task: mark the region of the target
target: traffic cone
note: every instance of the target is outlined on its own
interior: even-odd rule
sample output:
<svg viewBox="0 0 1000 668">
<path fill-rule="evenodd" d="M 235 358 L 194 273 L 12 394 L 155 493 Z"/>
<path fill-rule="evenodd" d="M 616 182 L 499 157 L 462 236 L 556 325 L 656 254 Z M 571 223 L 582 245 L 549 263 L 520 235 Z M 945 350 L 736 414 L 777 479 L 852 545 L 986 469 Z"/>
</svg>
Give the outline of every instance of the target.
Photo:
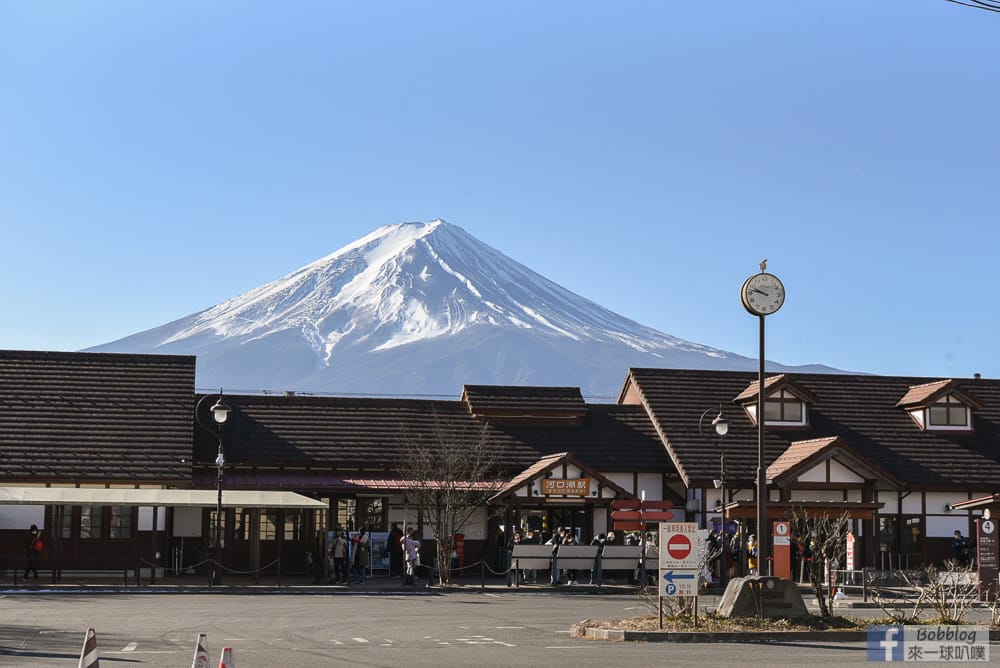
<svg viewBox="0 0 1000 668">
<path fill-rule="evenodd" d="M 99 654 L 97 646 L 95 629 L 88 628 L 77 668 L 99 668 Z"/>
<path fill-rule="evenodd" d="M 193 659 L 192 668 L 209 668 L 209 656 L 207 650 L 207 635 L 203 633 L 198 635 L 196 646 Z"/>
<path fill-rule="evenodd" d="M 226 648 L 222 649 L 222 654 L 220 658 L 219 668 L 235 668 L 236 664 L 232 656 L 232 648 Z"/>
</svg>

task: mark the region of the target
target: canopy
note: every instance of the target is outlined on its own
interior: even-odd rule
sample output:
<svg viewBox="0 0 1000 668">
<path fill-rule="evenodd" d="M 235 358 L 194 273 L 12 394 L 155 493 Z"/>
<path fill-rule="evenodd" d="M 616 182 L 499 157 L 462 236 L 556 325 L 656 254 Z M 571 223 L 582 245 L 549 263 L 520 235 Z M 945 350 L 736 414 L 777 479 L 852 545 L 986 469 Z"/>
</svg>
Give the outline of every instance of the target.
<svg viewBox="0 0 1000 668">
<path fill-rule="evenodd" d="M 0 486 L 0 505 L 44 505 L 65 506 L 80 505 L 196 507 L 216 507 L 218 502 L 218 490 L 162 489 L 47 488 L 41 487 L 20 487 Z M 322 509 L 327 507 L 326 503 L 291 492 L 276 491 L 222 490 L 222 504 L 225 507 L 263 508 L 289 508 Z"/>
</svg>

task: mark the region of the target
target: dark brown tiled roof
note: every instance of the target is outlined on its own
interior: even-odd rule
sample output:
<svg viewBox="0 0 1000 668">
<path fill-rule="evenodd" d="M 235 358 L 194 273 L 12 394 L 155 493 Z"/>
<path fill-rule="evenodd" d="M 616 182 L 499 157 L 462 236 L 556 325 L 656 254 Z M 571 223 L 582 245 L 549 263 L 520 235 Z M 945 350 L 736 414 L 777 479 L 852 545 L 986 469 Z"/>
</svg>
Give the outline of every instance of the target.
<svg viewBox="0 0 1000 668">
<path fill-rule="evenodd" d="M 136 482 L 189 484 L 191 476 L 192 398 L 194 391 L 195 357 L 181 356 L 21 351 L 0 351 L 0 480 L 11 482 Z"/>
<path fill-rule="evenodd" d="M 461 398 L 468 404 L 470 412 L 474 415 L 487 418 L 524 419 L 579 418 L 586 414 L 587 408 L 579 388 L 575 387 L 490 386 L 484 385 L 465 385 Z"/>
<path fill-rule="evenodd" d="M 809 407 L 809 424 L 801 427 L 769 427 L 766 432 L 765 467 L 776 460 L 795 441 L 838 436 L 864 459 L 907 484 L 940 489 L 991 489 L 1000 476 L 1000 380 L 972 379 L 955 381 L 955 388 L 979 398 L 982 408 L 975 412 L 972 432 L 921 431 L 897 402 L 912 387 L 929 381 L 921 378 L 833 374 L 787 374 L 819 400 Z M 698 417 L 707 409 L 721 404 L 730 429 L 723 441 L 727 464 L 727 479 L 752 486 L 757 464 L 757 431 L 741 407 L 732 401 L 757 375 L 752 372 L 646 369 L 631 369 L 627 382 L 635 382 L 667 447 L 686 479 L 702 485 L 718 477 L 719 457 L 715 442 L 707 442 L 698 432 Z"/>
<path fill-rule="evenodd" d="M 389 472 L 402 461 L 408 443 L 434 444 L 443 442 L 461 445 L 475 442 L 481 435 L 491 442 L 503 467 L 511 475 L 535 463 L 542 456 L 571 450 L 581 462 L 599 471 L 669 471 L 673 468 L 645 412 L 641 407 L 592 404 L 579 425 L 494 424 L 471 417 L 465 402 L 400 399 L 263 396 L 225 395 L 225 402 L 234 409 L 223 430 L 227 467 L 238 467 L 357 470 Z M 196 440 L 196 461 L 203 465 L 213 463 L 217 453 L 217 436 L 199 428 Z"/>
</svg>

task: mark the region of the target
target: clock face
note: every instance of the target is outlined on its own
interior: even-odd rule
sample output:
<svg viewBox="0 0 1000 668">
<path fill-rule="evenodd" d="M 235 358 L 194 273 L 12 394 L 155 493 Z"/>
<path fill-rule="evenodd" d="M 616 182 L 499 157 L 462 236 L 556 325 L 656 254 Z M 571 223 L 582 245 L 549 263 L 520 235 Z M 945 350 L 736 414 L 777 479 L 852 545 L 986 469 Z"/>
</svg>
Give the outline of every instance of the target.
<svg viewBox="0 0 1000 668">
<path fill-rule="evenodd" d="M 784 288 L 780 280 L 774 275 L 767 273 L 760 273 L 752 276 L 745 281 L 740 295 L 744 306 L 751 314 L 763 316 L 776 312 L 783 304 L 785 296 Z"/>
</svg>

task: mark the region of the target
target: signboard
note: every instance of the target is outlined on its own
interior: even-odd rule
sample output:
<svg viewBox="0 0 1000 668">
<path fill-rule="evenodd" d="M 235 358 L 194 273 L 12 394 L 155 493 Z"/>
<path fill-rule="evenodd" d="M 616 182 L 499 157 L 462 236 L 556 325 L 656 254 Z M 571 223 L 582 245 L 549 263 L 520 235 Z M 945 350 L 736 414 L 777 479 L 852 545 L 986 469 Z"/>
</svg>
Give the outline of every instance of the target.
<svg viewBox="0 0 1000 668">
<path fill-rule="evenodd" d="M 541 493 L 546 496 L 553 495 L 579 496 L 585 497 L 590 495 L 591 478 L 564 479 L 546 478 L 542 480 Z"/>
<path fill-rule="evenodd" d="M 682 570 L 697 571 L 699 566 L 698 551 L 698 527 L 696 523 L 689 522 L 669 523 L 660 524 L 660 536 L 659 571 L 664 574 L 672 570 Z"/>
<path fill-rule="evenodd" d="M 665 572 L 661 571 L 660 580 L 660 596 L 675 596 L 692 597 L 697 595 L 698 572 L 694 570 L 673 570 Z"/>
<path fill-rule="evenodd" d="M 790 522 L 780 521 L 775 523 L 774 528 L 774 545 L 776 546 L 781 545 L 790 546 Z"/>
<path fill-rule="evenodd" d="M 848 532 L 846 538 L 846 570 L 850 571 L 855 570 L 855 537 L 853 532 Z"/>
<path fill-rule="evenodd" d="M 649 522 L 664 522 L 673 519 L 672 505 L 670 501 L 631 500 L 625 499 L 623 500 L 615 500 L 611 502 L 613 527 L 617 531 L 646 531 Z"/>
<path fill-rule="evenodd" d="M 998 542 L 998 524 L 996 520 L 987 518 L 977 519 L 977 544 L 979 584 L 979 599 L 983 601 L 994 598 L 999 594 L 998 575 L 1000 571 L 1000 542 Z"/>
<path fill-rule="evenodd" d="M 788 579 L 792 577 L 791 568 L 791 530 L 790 523 L 786 521 L 776 521 L 773 526 L 773 574 L 779 578 Z"/>
</svg>

